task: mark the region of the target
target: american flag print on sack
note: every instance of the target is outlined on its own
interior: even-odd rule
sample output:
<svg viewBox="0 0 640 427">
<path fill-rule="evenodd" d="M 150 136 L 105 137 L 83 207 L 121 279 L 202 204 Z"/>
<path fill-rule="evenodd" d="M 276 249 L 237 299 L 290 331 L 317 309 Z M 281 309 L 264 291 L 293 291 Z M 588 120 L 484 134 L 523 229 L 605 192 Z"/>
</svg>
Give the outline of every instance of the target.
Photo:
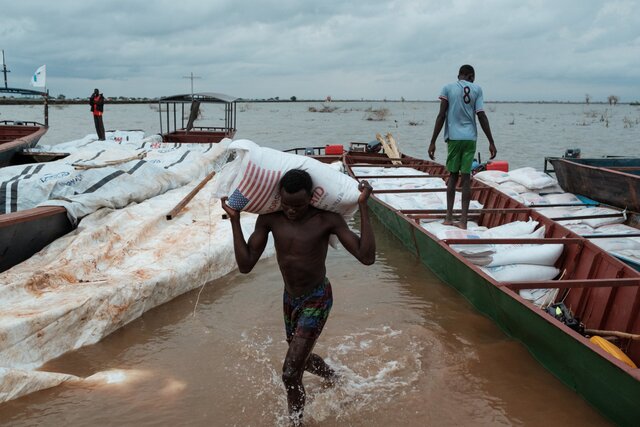
<svg viewBox="0 0 640 427">
<path fill-rule="evenodd" d="M 230 207 L 236 210 L 243 210 L 256 213 L 259 213 L 267 204 L 273 191 L 278 185 L 282 172 L 278 171 L 261 168 L 250 161 L 241 182 L 229 197 L 227 203 Z"/>
</svg>

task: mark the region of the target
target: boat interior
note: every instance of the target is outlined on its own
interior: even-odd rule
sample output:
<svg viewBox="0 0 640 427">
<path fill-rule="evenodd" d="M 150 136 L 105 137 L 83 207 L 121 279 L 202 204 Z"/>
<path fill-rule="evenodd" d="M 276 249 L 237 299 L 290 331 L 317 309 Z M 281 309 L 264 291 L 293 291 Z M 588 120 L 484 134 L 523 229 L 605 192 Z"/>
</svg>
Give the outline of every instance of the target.
<svg viewBox="0 0 640 427">
<path fill-rule="evenodd" d="M 588 330 L 615 331 L 635 335 L 640 334 L 640 273 L 589 241 L 535 210 L 535 206 L 526 206 L 495 189 L 474 179 L 471 188 L 471 199 L 481 203 L 482 209 L 469 209 L 469 220 L 489 229 L 515 221 L 535 220 L 539 223 L 538 227 L 545 227 L 544 237 L 535 239 L 494 238 L 488 239 L 453 239 L 439 240 L 440 244 L 446 246 L 448 251 L 455 253 L 451 245 L 494 245 L 533 244 L 540 245 L 561 244 L 565 247 L 554 265 L 561 273 L 552 280 L 517 282 L 500 282 L 490 277 L 490 281 L 495 285 L 511 292 L 514 298 L 519 298 L 518 291 L 524 289 L 559 289 L 555 302 L 563 302 Z M 443 165 L 403 155 L 395 162 L 383 154 L 349 152 L 343 156 L 349 174 L 357 179 L 410 179 L 414 180 L 440 178 L 448 181 L 448 173 Z M 435 220 L 444 218 L 445 209 L 421 209 L 401 210 L 380 201 L 399 215 L 414 223 L 415 232 L 430 233 L 420 226 L 422 220 Z M 359 175 L 358 168 L 372 166 L 387 168 L 414 168 L 417 175 Z M 640 340 L 611 337 L 635 363 L 640 364 Z M 412 189 L 402 188 L 378 190 L 374 189 L 374 194 L 413 194 L 423 192 L 446 192 L 445 188 L 430 188 Z M 480 274 L 484 274 L 480 268 L 459 256 L 461 260 Z M 327 158 L 322 161 L 332 161 L 335 159 Z"/>
</svg>

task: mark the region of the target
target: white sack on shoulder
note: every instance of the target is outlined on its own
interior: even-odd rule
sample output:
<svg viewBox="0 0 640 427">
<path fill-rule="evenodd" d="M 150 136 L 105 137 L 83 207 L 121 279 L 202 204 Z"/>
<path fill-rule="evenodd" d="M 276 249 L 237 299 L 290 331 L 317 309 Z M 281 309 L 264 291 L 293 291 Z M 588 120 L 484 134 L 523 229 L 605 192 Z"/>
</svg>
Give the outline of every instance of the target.
<svg viewBox="0 0 640 427">
<path fill-rule="evenodd" d="M 313 158 L 283 152 L 265 147 L 261 147 L 249 140 L 236 140 L 230 144 L 229 149 L 236 152 L 236 159 L 224 166 L 218 176 L 213 189 L 213 195 L 220 198 L 224 196 L 229 197 L 228 204 L 235 209 L 254 213 L 263 214 L 274 212 L 280 209 L 279 181 L 286 172 L 293 169 L 302 169 L 309 173 L 314 184 L 311 203 L 314 207 L 338 213 L 344 216 L 352 216 L 357 209 L 357 201 L 360 194 L 356 180 Z"/>
</svg>

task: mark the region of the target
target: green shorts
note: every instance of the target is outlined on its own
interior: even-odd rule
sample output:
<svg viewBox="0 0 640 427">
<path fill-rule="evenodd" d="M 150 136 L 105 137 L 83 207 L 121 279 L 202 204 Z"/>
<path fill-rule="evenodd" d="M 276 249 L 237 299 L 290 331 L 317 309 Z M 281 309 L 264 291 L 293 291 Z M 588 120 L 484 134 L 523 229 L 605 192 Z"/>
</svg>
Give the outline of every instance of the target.
<svg viewBox="0 0 640 427">
<path fill-rule="evenodd" d="M 473 162 L 476 149 L 476 141 L 468 140 L 448 140 L 448 154 L 446 164 L 447 170 L 451 173 L 455 173 L 470 174 L 472 163 Z"/>
</svg>

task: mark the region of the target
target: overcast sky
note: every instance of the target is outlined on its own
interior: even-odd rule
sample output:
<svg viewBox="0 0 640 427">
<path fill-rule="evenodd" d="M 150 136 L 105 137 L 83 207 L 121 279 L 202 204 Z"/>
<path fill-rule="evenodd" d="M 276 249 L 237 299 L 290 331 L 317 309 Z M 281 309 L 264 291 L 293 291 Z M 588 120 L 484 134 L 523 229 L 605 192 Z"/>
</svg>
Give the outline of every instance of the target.
<svg viewBox="0 0 640 427">
<path fill-rule="evenodd" d="M 0 48 L 5 50 L 10 86 L 27 88 L 30 77 L 40 65 L 47 65 L 47 86 L 52 95 L 88 96 L 95 86 L 107 96 L 140 96 L 153 97 L 190 92 L 190 80 L 183 77 L 193 73 L 195 91 L 219 92 L 246 98 L 296 98 L 381 99 L 436 100 L 443 84 L 456 79 L 459 66 L 468 62 L 476 68 L 476 82 L 484 88 L 485 100 L 559 100 L 582 101 L 588 93 L 594 101 L 605 101 L 608 95 L 618 95 L 623 103 L 640 99 L 640 0 L 543 0 L 531 1 L 497 0 L 404 1 L 284 0 L 249 1 L 193 0 L 83 0 L 0 0 Z"/>
</svg>

